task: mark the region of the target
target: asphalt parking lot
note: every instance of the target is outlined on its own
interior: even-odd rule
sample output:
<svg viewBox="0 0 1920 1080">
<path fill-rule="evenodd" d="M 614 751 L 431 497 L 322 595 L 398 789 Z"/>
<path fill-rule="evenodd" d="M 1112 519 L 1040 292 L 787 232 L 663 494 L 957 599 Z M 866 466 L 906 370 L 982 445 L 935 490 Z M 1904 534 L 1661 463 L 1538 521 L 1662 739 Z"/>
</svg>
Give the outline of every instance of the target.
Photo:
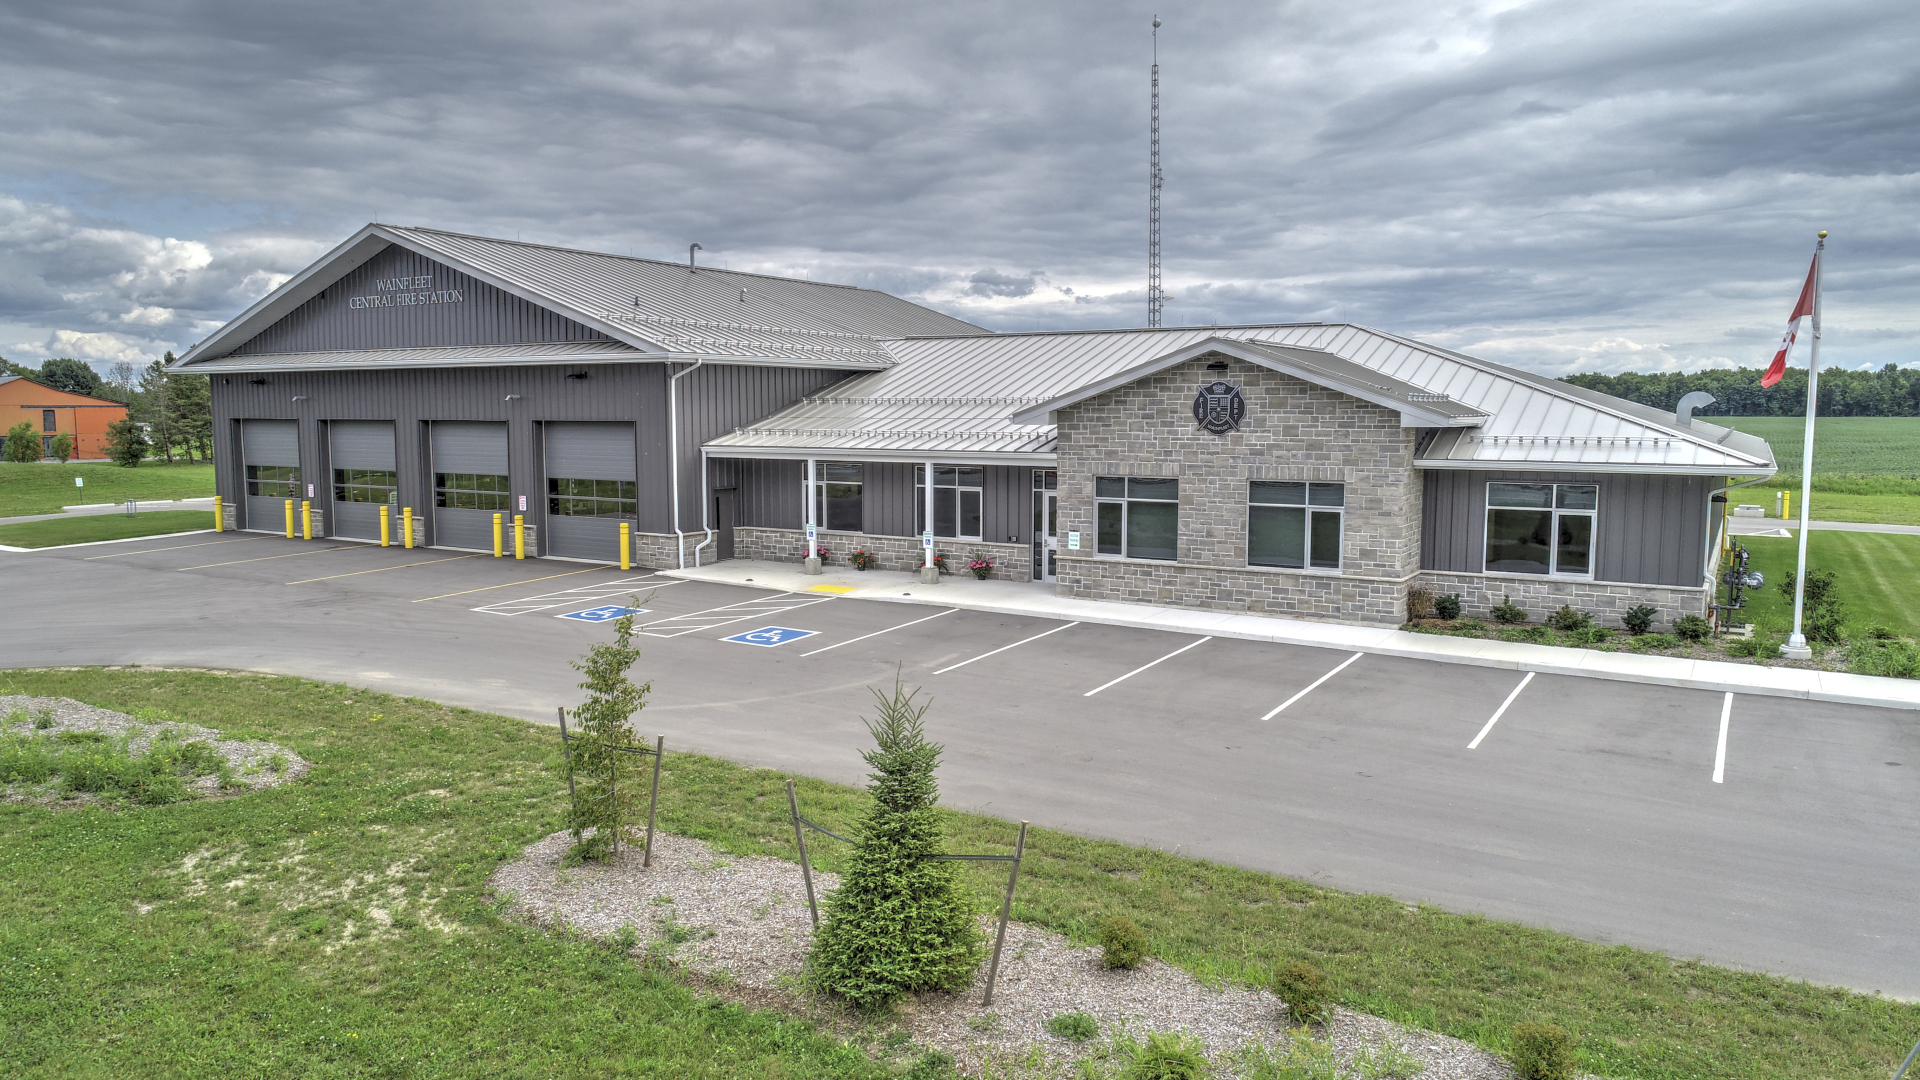
<svg viewBox="0 0 1920 1080">
<path fill-rule="evenodd" d="M 1290 645 L 653 577 L 648 571 L 241 534 L 196 534 L 0 557 L 9 601 L 58 615 L 39 634 L 0 643 L 0 665 L 135 663 L 253 668 L 356 683 L 551 722 L 554 706 L 578 701 L 570 660 L 610 632 L 603 618 L 635 605 L 653 700 L 636 725 L 678 747 L 857 784 L 869 688 L 900 678 L 933 694 L 930 731 L 947 745 L 942 787 L 949 803 L 1362 890 L 1856 988 L 1920 998 L 1920 865 L 1908 856 L 1920 817 L 1920 722 L 1909 712 L 1483 668 Z"/>
</svg>

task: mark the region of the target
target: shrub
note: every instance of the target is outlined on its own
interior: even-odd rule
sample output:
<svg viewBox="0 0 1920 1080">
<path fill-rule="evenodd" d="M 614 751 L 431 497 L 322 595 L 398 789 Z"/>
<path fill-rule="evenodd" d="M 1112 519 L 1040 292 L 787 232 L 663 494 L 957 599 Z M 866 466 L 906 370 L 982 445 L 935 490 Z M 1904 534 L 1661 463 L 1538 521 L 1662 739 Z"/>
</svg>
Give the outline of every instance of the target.
<svg viewBox="0 0 1920 1080">
<path fill-rule="evenodd" d="M 1512 642 L 1542 644 L 1553 644 L 1552 632 L 1546 626 L 1532 626 L 1530 627 L 1512 627 L 1502 632 L 1501 639 Z"/>
<path fill-rule="evenodd" d="M 1839 595 L 1838 581 L 1836 572 L 1808 567 L 1803 608 L 1802 629 L 1808 640 L 1837 645 L 1842 639 L 1842 626 L 1844 607 Z M 1783 576 L 1780 587 L 1790 602 L 1795 593 L 1796 571 L 1789 570 Z"/>
<path fill-rule="evenodd" d="M 1349 1075 L 1336 1060 L 1331 1040 L 1317 1039 L 1304 1032 L 1292 1032 L 1285 1050 L 1255 1042 L 1244 1046 L 1236 1056 L 1237 1072 L 1245 1080 L 1348 1080 Z M 1361 1080 L 1371 1080 L 1367 1073 L 1361 1072 Z"/>
<path fill-rule="evenodd" d="M 1637 637 L 1648 633 L 1659 610 L 1651 605 L 1640 604 L 1629 609 L 1622 616 L 1622 624 L 1631 634 Z"/>
<path fill-rule="evenodd" d="M 137 467 L 150 453 L 152 446 L 140 424 L 129 418 L 113 422 L 107 429 L 109 458 L 123 467 Z"/>
<path fill-rule="evenodd" d="M 1575 1041 L 1567 1031 L 1554 1024 L 1522 1021 L 1513 1027 L 1511 1058 L 1515 1080 L 1574 1080 L 1573 1050 Z"/>
<path fill-rule="evenodd" d="M 1331 1018 L 1331 1009 L 1334 999 L 1334 988 L 1330 980 L 1318 969 L 1304 961 L 1294 961 L 1281 966 L 1275 973 L 1272 983 L 1273 992 L 1286 1005 L 1290 1019 L 1302 1024 L 1324 1022 Z"/>
<path fill-rule="evenodd" d="M 72 457 L 75 447 L 74 439 L 71 433 L 61 431 L 52 441 L 50 447 L 51 454 L 63 464 L 67 463 Z"/>
<path fill-rule="evenodd" d="M 1611 638 L 1614 632 L 1609 629 L 1589 624 L 1567 632 L 1567 637 L 1571 643 L 1590 646 L 1599 644 Z"/>
<path fill-rule="evenodd" d="M 1852 673 L 1907 678 L 1920 677 L 1920 647 L 1909 641 L 1883 641 L 1878 639 L 1854 642 L 1848 652 L 1848 670 Z"/>
<path fill-rule="evenodd" d="M 1890 628 L 1883 625 L 1874 625 L 1867 628 L 1866 637 L 1875 640 L 1888 641 L 1897 639 L 1899 635 Z"/>
<path fill-rule="evenodd" d="M 1628 647 L 1637 652 L 1645 652 L 1654 650 L 1674 648 L 1679 645 L 1679 640 L 1671 635 L 1660 633 L 1652 633 L 1632 638 Z"/>
<path fill-rule="evenodd" d="M 1713 629 L 1711 625 L 1704 617 L 1694 614 L 1687 614 L 1673 621 L 1673 630 L 1676 637 L 1688 642 L 1698 642 L 1707 638 Z"/>
<path fill-rule="evenodd" d="M 1561 608 L 1549 615 L 1546 621 L 1549 626 L 1556 630 L 1570 632 L 1585 629 L 1593 623 L 1589 615 L 1573 608 L 1568 604 L 1564 604 Z"/>
<path fill-rule="evenodd" d="M 877 747 L 861 755 L 871 768 L 870 803 L 859 826 L 838 887 L 825 901 L 825 918 L 815 935 L 808 960 L 810 976 L 820 985 L 868 1011 L 882 1009 L 907 993 L 931 990 L 960 991 L 969 985 L 984 954 L 983 939 L 958 862 L 924 858 L 943 852 L 935 772 L 943 747 L 926 740 L 923 721 L 927 708 L 896 684 L 890 696 L 874 691 L 879 717 L 866 723 Z"/>
<path fill-rule="evenodd" d="M 1771 656 L 1777 653 L 1778 643 L 1757 632 L 1747 639 L 1731 639 L 1724 642 L 1724 650 L 1728 655 L 1740 657 L 1757 658 Z"/>
<path fill-rule="evenodd" d="M 1130 920 L 1119 917 L 1110 917 L 1102 921 L 1098 930 L 1098 940 L 1102 949 L 1104 966 L 1108 969 L 1133 969 L 1146 957 L 1146 938 L 1143 930 Z"/>
<path fill-rule="evenodd" d="M 1150 1033 L 1143 1042 L 1134 1046 L 1124 1073 L 1125 1080 L 1198 1080 L 1210 1074 L 1200 1040 L 1183 1032 Z"/>
<path fill-rule="evenodd" d="M 1491 609 L 1491 615 L 1497 621 L 1504 624 L 1516 624 L 1526 621 L 1526 611 L 1512 604 L 1510 596 L 1503 596 L 1503 603 Z"/>
<path fill-rule="evenodd" d="M 1454 620 L 1460 617 L 1462 609 L 1461 597 L 1457 594 L 1446 594 L 1436 598 L 1434 602 L 1436 615 L 1441 619 Z"/>
<path fill-rule="evenodd" d="M 1092 1038 L 1098 1034 L 1099 1026 L 1096 1020 L 1085 1012 L 1073 1012 L 1056 1015 L 1047 1022 L 1047 1030 L 1055 1036 L 1077 1042 L 1082 1042 Z"/>
<path fill-rule="evenodd" d="M 629 723 L 631 716 L 645 706 L 650 684 L 633 685 L 627 673 L 640 656 L 640 650 L 632 646 L 633 618 L 631 611 L 615 622 L 615 642 L 594 644 L 584 659 L 570 664 L 587 678 L 577 686 L 588 691 L 587 701 L 572 712 L 580 727 L 567 752 L 574 788 L 569 825 L 575 841 L 569 855 L 579 859 L 603 859 L 615 852 L 620 839 L 633 839 L 627 818 L 635 803 L 639 755 L 632 752 L 640 743 Z"/>
<path fill-rule="evenodd" d="M 1407 610 L 1409 622 L 1427 618 L 1434 612 L 1435 598 L 1431 590 L 1420 588 L 1412 588 L 1407 593 Z"/>
<path fill-rule="evenodd" d="M 0 453 L 8 462 L 23 463 L 38 462 L 42 456 L 42 444 L 31 423 L 26 421 L 21 421 L 8 429 L 3 448 Z"/>
<path fill-rule="evenodd" d="M 905 1080 L 951 1080 L 958 1075 L 954 1057 L 950 1054 L 935 1050 L 929 1050 L 918 1057 L 905 1073 Z"/>
</svg>

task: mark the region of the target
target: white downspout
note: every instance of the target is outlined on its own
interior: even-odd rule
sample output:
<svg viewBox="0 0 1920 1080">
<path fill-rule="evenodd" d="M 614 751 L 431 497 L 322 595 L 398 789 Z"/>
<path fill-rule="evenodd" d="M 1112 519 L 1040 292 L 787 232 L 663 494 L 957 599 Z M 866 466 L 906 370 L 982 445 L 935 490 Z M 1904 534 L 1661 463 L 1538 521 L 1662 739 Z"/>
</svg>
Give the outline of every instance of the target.
<svg viewBox="0 0 1920 1080">
<path fill-rule="evenodd" d="M 711 498 L 711 490 L 708 478 L 708 455 L 702 447 L 701 458 L 702 524 L 707 537 L 695 548 L 695 569 L 700 567 L 701 551 L 714 540 L 714 530 L 710 522 Z"/>
<path fill-rule="evenodd" d="M 702 358 L 677 373 L 670 375 L 669 382 L 670 465 L 671 475 L 671 524 L 675 534 L 679 568 L 685 568 L 684 534 L 680 528 L 680 500 L 678 466 L 677 382 L 681 378 L 702 366 L 705 362 Z"/>
<path fill-rule="evenodd" d="M 1723 541 L 1722 537 L 1718 535 L 1711 521 L 1713 513 L 1713 496 L 1727 493 L 1732 490 L 1758 484 L 1777 474 L 1770 474 L 1741 483 L 1714 489 L 1709 492 L 1708 508 L 1709 522 L 1707 530 L 1706 546 L 1703 550 L 1703 569 L 1710 607 L 1717 599 L 1717 564 L 1708 556 L 1716 550 L 1716 541 Z M 1725 529 L 1726 516 L 1723 511 L 1721 529 Z"/>
</svg>

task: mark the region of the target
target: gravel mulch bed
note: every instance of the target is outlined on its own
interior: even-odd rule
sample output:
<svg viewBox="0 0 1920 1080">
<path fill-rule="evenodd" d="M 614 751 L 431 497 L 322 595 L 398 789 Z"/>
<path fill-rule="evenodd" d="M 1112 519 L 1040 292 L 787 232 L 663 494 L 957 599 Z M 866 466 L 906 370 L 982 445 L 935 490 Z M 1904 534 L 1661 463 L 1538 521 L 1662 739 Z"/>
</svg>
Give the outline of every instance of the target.
<svg viewBox="0 0 1920 1080">
<path fill-rule="evenodd" d="M 489 882 L 513 912 L 532 921 L 609 941 L 630 926 L 643 944 L 636 947 L 701 977 L 716 993 L 752 1005 L 806 1012 L 852 1034 L 864 1025 L 803 991 L 800 976 L 811 927 L 799 865 L 778 859 L 720 854 L 704 842 L 658 833 L 652 867 L 642 870 L 640 852 L 626 849 L 605 864 L 562 865 L 571 835 L 559 832 L 527 848 L 521 859 L 500 868 Z M 1134 971 L 1106 971 L 1097 949 L 1075 947 L 1062 935 L 1013 922 L 1008 933 L 992 1010 L 982 1007 L 986 965 L 967 994 L 922 994 L 905 1004 L 887 1027 L 905 1033 L 915 1047 L 952 1053 L 963 1072 L 978 1074 L 990 1060 L 1006 1064 L 1037 1049 L 1048 1062 L 1036 1071 L 1064 1075 L 1075 1060 L 1092 1054 L 1104 1040 L 1078 1044 L 1049 1034 L 1045 1024 L 1060 1013 L 1085 1012 L 1100 1021 L 1103 1035 L 1119 1029 L 1134 1035 L 1183 1029 L 1201 1039 L 1218 1065 L 1248 1043 L 1284 1045 L 1283 1007 L 1269 991 L 1244 988 L 1210 989 L 1182 970 L 1150 958 Z M 1430 1080 L 1506 1080 L 1507 1064 L 1469 1043 L 1341 1009 L 1327 1030 L 1338 1059 L 1348 1063 L 1359 1050 L 1394 1046 L 1420 1060 Z M 821 897 L 837 886 L 837 875 L 815 872 L 814 886 Z"/>
<path fill-rule="evenodd" d="M 225 797 L 278 786 L 296 780 L 307 772 L 311 764 L 289 749 L 269 742 L 229 739 L 217 731 L 174 720 L 146 720 L 64 698 L 0 695 L 0 732 L 9 735 L 53 736 L 63 732 L 97 731 L 117 742 L 123 735 L 128 737 L 127 750 L 136 756 L 146 753 L 155 738 L 172 731 L 182 742 L 205 742 L 225 759 L 239 788 L 222 793 L 217 776 L 210 775 L 190 778 L 186 786 L 197 797 Z M 21 784 L 5 789 L 5 802 L 86 803 L 103 801 L 98 797 L 80 792 L 61 800 L 56 785 L 42 785 L 30 790 Z M 52 726 L 37 729 L 34 722 L 50 715 Z M 285 760 L 277 772 L 269 762 L 276 754 Z"/>
</svg>

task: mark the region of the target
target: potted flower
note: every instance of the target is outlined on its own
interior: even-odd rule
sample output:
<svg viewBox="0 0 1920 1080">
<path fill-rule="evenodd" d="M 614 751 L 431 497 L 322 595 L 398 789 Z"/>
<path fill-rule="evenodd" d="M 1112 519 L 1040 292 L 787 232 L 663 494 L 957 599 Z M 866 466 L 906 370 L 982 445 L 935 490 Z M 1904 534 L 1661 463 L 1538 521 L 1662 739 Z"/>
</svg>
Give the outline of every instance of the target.
<svg viewBox="0 0 1920 1080">
<path fill-rule="evenodd" d="M 810 557 L 817 557 L 824 566 L 829 560 L 829 550 L 823 546 L 816 546 L 810 554 L 803 548 L 802 555 L 802 559 Z"/>
<path fill-rule="evenodd" d="M 946 563 L 946 555 L 941 553 L 936 553 L 931 560 L 940 575 L 948 575 L 950 571 Z"/>
<path fill-rule="evenodd" d="M 858 549 L 850 554 L 849 561 L 854 568 L 859 571 L 868 571 L 878 564 L 877 557 L 872 553 L 864 549 Z"/>
<path fill-rule="evenodd" d="M 968 567 L 977 579 L 986 580 L 990 575 L 995 565 L 989 557 L 976 553 Z"/>
</svg>

